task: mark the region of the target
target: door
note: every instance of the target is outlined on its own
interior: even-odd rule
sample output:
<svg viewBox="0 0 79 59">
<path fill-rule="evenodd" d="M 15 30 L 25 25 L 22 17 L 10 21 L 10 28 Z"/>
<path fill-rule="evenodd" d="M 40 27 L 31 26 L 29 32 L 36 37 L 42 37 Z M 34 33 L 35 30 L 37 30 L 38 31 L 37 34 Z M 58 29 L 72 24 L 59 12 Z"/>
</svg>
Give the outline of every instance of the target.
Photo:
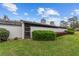
<svg viewBox="0 0 79 59">
<path fill-rule="evenodd" d="M 24 37 L 25 39 L 29 39 L 30 37 L 30 26 L 26 24 L 25 26 L 25 30 Z"/>
</svg>

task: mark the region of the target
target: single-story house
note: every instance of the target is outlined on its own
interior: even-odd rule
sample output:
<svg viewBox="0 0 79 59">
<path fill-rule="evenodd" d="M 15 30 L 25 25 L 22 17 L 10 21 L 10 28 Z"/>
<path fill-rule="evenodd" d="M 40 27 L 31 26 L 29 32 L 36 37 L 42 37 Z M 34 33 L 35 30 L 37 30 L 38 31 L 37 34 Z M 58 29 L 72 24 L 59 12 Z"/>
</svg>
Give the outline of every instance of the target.
<svg viewBox="0 0 79 59">
<path fill-rule="evenodd" d="M 0 20 L 0 28 L 4 28 L 8 30 L 10 32 L 9 39 L 12 39 L 16 37 L 24 39 L 31 38 L 32 38 L 32 31 L 37 30 L 50 30 L 56 32 L 62 32 L 66 30 L 66 28 L 58 26 L 54 26 L 46 24 L 36 23 L 37 22 L 24 21 L 23 20 L 19 21 L 10 21 L 12 20 L 6 21 Z"/>
</svg>

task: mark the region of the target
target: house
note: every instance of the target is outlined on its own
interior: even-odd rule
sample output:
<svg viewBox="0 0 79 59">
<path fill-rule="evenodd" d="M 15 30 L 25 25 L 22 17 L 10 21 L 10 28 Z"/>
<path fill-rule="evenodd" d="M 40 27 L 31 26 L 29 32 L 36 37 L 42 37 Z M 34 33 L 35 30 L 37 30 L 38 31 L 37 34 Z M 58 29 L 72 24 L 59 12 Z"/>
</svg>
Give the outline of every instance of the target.
<svg viewBox="0 0 79 59">
<path fill-rule="evenodd" d="M 9 39 L 12 39 L 16 37 L 24 39 L 31 38 L 32 38 L 32 31 L 37 30 L 50 30 L 56 32 L 62 32 L 66 30 L 66 28 L 57 26 L 54 26 L 46 24 L 39 23 L 27 21 L 22 21 L 24 20 L 18 21 L 13 21 L 9 20 L 9 21 L 0 20 L 0 28 L 4 28 L 8 30 L 10 32 Z"/>
</svg>

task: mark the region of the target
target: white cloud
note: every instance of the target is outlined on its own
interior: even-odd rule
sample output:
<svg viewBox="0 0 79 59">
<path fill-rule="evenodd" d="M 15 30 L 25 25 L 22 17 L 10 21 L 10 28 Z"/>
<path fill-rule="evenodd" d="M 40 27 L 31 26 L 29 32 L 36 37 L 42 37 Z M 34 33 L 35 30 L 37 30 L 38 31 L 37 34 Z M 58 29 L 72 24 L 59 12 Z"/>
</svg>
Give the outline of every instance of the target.
<svg viewBox="0 0 79 59">
<path fill-rule="evenodd" d="M 71 13 L 71 15 L 79 15 L 79 9 L 74 9 Z"/>
<path fill-rule="evenodd" d="M 18 15 L 18 13 L 14 12 L 13 13 L 13 14 Z"/>
<path fill-rule="evenodd" d="M 41 15 L 43 17 L 47 17 L 51 15 L 52 16 L 59 16 L 61 14 L 57 13 L 59 12 L 55 10 L 50 8 L 38 8 L 38 10 L 37 10 L 39 15 Z"/>
<path fill-rule="evenodd" d="M 37 10 L 39 15 L 43 16 L 41 17 L 46 17 L 46 21 L 48 25 L 50 22 L 50 21 L 54 21 L 55 25 L 59 26 L 61 18 L 59 17 L 49 17 L 52 16 L 60 16 L 59 12 L 53 9 L 49 8 L 38 8 L 38 10 Z"/>
<path fill-rule="evenodd" d="M 46 10 L 43 8 L 38 8 L 38 10 L 37 10 L 39 14 L 44 14 L 42 13 Z"/>
<path fill-rule="evenodd" d="M 30 21 L 30 18 L 28 17 L 25 19 Z"/>
<path fill-rule="evenodd" d="M 59 16 L 59 13 L 55 10 L 49 8 L 45 9 L 47 10 L 46 13 L 48 15 L 55 15 Z"/>
<path fill-rule="evenodd" d="M 74 14 L 74 12 L 71 12 L 72 17 Z"/>
<path fill-rule="evenodd" d="M 63 17 L 64 22 L 65 21 L 68 21 L 68 17 Z"/>
<path fill-rule="evenodd" d="M 23 14 L 27 16 L 28 14 L 29 13 L 25 13 Z"/>
<path fill-rule="evenodd" d="M 29 21 L 34 22 L 39 22 L 35 20 L 37 20 L 37 18 L 33 18 L 27 17 L 26 20 Z"/>
<path fill-rule="evenodd" d="M 46 20 L 48 25 L 49 23 L 50 25 L 50 21 L 54 21 L 54 23 L 56 26 L 60 26 L 60 22 L 61 20 L 68 21 L 68 17 L 62 17 L 64 18 L 58 17 L 48 17 Z"/>
<path fill-rule="evenodd" d="M 74 11 L 78 16 L 79 14 L 79 9 L 75 9 Z"/>
<path fill-rule="evenodd" d="M 74 11 L 79 12 L 79 9 L 75 9 Z"/>
<path fill-rule="evenodd" d="M 60 24 L 61 18 L 59 17 L 49 17 L 47 20 L 46 18 L 47 24 L 50 24 L 50 21 L 54 21 L 54 24 L 57 26 L 61 25 Z"/>
<path fill-rule="evenodd" d="M 12 12 L 12 13 L 16 15 L 17 13 L 16 14 L 17 9 L 18 9 L 16 5 L 11 3 L 4 3 L 2 4 L 5 8 L 6 6 L 6 9 Z"/>
</svg>

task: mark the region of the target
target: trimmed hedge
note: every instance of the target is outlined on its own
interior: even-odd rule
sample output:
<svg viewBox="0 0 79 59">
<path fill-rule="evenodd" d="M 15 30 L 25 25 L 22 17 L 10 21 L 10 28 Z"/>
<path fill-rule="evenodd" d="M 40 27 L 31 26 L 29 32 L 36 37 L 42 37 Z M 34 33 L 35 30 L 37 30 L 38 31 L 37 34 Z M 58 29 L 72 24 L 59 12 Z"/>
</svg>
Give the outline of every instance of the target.
<svg viewBox="0 0 79 59">
<path fill-rule="evenodd" d="M 52 31 L 46 30 L 36 30 L 32 32 L 32 39 L 35 40 L 45 40 L 43 41 L 50 40 L 55 40 L 56 38 L 56 33 Z"/>
<path fill-rule="evenodd" d="M 3 28 L 0 28 L 0 41 L 6 41 L 8 39 L 9 35 L 9 31 Z"/>
<path fill-rule="evenodd" d="M 65 31 L 69 34 L 74 34 L 75 32 L 73 28 L 69 28 Z"/>
</svg>

